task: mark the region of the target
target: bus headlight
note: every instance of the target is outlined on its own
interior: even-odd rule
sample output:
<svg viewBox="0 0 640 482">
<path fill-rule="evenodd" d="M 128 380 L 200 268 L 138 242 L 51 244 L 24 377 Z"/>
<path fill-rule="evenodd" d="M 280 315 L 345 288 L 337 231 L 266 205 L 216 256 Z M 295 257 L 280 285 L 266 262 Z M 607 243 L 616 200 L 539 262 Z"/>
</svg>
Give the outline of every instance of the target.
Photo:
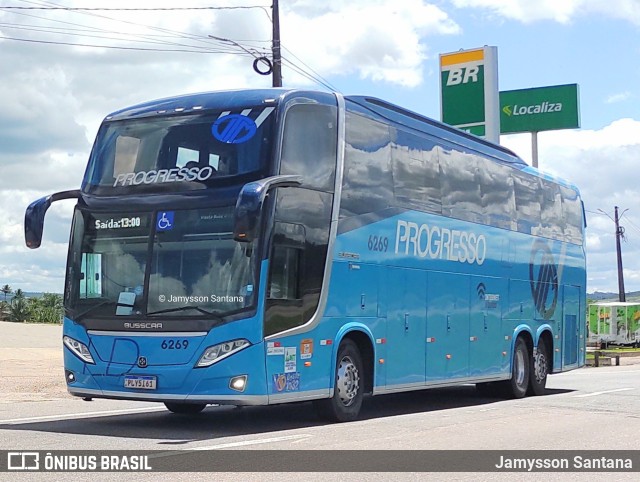
<svg viewBox="0 0 640 482">
<path fill-rule="evenodd" d="M 74 339 L 67 336 L 63 336 L 63 342 L 66 347 L 71 351 L 79 358 L 86 363 L 95 364 L 93 359 L 87 346 L 80 342 Z"/>
<path fill-rule="evenodd" d="M 250 342 L 245 339 L 238 339 L 212 346 L 206 349 L 195 367 L 207 367 L 249 346 Z"/>
</svg>

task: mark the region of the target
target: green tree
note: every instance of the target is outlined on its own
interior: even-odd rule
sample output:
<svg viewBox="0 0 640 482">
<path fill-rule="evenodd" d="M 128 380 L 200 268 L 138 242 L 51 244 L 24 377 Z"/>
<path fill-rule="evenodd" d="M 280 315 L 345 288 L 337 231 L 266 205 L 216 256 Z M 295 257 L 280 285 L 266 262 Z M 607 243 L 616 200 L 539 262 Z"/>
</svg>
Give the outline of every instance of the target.
<svg viewBox="0 0 640 482">
<path fill-rule="evenodd" d="M 30 312 L 28 302 L 23 298 L 14 298 L 11 302 L 9 308 L 9 320 L 15 322 L 24 322 L 28 320 Z"/>
<path fill-rule="evenodd" d="M 34 322 L 43 323 L 58 323 L 61 321 L 63 313 L 63 301 L 61 295 L 49 293 L 45 293 L 42 298 L 29 298 L 28 300 L 29 320 Z"/>
<path fill-rule="evenodd" d="M 15 289 L 14 296 L 14 300 L 15 298 L 20 299 L 24 299 L 25 297 L 24 292 L 20 288 L 16 290 Z"/>
<path fill-rule="evenodd" d="M 40 300 L 40 304 L 43 306 L 49 307 L 62 310 L 63 306 L 63 299 L 61 295 L 53 293 L 45 293 Z"/>
<path fill-rule="evenodd" d="M 0 290 L 3 294 L 4 292 L 4 298 L 5 302 L 6 302 L 8 294 L 11 294 L 12 292 L 12 288 L 9 286 L 11 285 L 5 284 Z"/>
</svg>

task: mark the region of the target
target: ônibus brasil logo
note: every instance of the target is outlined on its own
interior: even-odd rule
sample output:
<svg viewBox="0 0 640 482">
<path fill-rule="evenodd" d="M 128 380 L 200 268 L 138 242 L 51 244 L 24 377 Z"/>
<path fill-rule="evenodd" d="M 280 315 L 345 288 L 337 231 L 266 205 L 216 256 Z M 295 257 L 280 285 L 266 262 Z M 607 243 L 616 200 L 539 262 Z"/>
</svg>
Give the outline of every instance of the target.
<svg viewBox="0 0 640 482">
<path fill-rule="evenodd" d="M 527 105 L 520 105 L 516 104 L 512 105 L 507 105 L 502 108 L 502 111 L 508 116 L 528 115 L 558 112 L 561 112 L 563 107 L 562 103 L 554 103 L 545 101 L 539 104 Z"/>
<path fill-rule="evenodd" d="M 543 319 L 548 320 L 553 316 L 556 308 L 558 296 L 558 267 L 555 263 L 554 257 L 547 243 L 541 240 L 536 240 L 532 248 L 529 268 L 531 292 L 536 309 Z"/>
</svg>

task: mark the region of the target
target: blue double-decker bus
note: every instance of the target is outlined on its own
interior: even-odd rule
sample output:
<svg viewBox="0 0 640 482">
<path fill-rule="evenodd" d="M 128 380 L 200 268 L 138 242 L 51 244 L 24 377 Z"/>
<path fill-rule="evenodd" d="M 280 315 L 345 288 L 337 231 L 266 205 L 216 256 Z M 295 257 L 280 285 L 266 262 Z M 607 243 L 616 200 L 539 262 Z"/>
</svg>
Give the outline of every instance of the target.
<svg viewBox="0 0 640 482">
<path fill-rule="evenodd" d="M 580 367 L 585 362 L 585 293 L 584 212 L 576 186 L 537 172 L 508 150 L 379 99 L 300 90 L 266 89 L 207 93 L 157 100 L 117 111 L 104 119 L 92 150 L 81 189 L 57 193 L 30 204 L 25 216 L 26 245 L 36 249 L 41 243 L 45 213 L 54 200 L 76 198 L 66 269 L 63 336 L 65 375 L 69 393 L 78 397 L 157 401 L 176 413 L 198 413 L 208 404 L 261 405 L 312 400 L 321 414 L 334 421 L 356 419 L 365 396 L 474 382 L 481 392 L 516 398 L 544 394 L 547 375 Z"/>
</svg>

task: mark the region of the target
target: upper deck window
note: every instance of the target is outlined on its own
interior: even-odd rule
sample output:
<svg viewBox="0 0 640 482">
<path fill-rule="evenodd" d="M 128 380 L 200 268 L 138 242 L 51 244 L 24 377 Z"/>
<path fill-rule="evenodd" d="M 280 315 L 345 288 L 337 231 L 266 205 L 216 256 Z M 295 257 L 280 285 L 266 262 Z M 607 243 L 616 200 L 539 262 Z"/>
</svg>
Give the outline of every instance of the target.
<svg viewBox="0 0 640 482">
<path fill-rule="evenodd" d="M 93 193 L 127 191 L 150 192 L 202 189 L 218 179 L 266 170 L 271 154 L 273 125 L 275 116 L 273 107 L 256 107 L 234 112 L 210 112 L 195 114 L 105 122 L 99 131 L 84 179 L 83 191 Z"/>
</svg>

